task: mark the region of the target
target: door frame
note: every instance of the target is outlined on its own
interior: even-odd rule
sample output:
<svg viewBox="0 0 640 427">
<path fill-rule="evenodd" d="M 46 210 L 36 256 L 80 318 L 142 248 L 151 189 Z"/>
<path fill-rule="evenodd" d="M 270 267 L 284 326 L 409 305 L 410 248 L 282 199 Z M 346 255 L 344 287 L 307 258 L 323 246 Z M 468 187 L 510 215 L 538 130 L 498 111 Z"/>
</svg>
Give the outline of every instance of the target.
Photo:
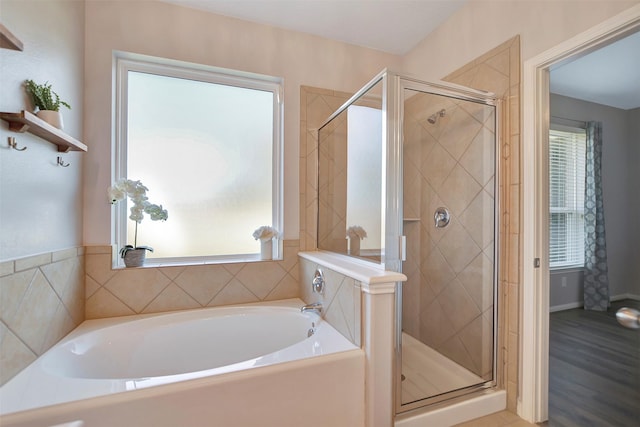
<svg viewBox="0 0 640 427">
<path fill-rule="evenodd" d="M 520 383 L 517 405 L 517 415 L 530 422 L 542 422 L 548 419 L 549 305 L 548 230 L 548 157 L 547 153 L 549 125 L 549 69 L 576 59 L 626 36 L 640 30 L 640 8 L 639 4 L 524 62 L 523 67 L 523 88 L 522 115 L 523 119 L 522 174 L 523 241 L 522 264 L 522 291 L 520 297 L 521 317 L 519 348 L 519 367 Z M 535 263 L 535 259 L 540 260 L 538 268 Z"/>
</svg>

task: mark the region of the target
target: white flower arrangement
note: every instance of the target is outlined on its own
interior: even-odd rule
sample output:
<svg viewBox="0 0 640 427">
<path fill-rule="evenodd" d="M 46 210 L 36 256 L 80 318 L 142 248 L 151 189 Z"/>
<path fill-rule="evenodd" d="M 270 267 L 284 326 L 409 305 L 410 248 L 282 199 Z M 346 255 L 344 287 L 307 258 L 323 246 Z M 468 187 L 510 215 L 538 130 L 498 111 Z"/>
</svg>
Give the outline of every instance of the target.
<svg viewBox="0 0 640 427">
<path fill-rule="evenodd" d="M 350 239 L 354 239 L 357 238 L 361 240 L 367 237 L 367 233 L 366 232 L 361 226 L 356 225 L 352 226 L 351 226 L 347 229 L 347 233 L 346 237 Z"/>
<path fill-rule="evenodd" d="M 153 221 L 161 220 L 164 221 L 168 219 L 168 212 L 160 205 L 150 203 L 146 194 L 148 190 L 140 181 L 136 181 L 123 178 L 117 181 L 113 186 L 108 189 L 109 200 L 111 204 L 115 204 L 129 197 L 133 203 L 133 205 L 130 210 L 130 214 L 129 218 L 136 223 L 134 238 L 134 246 L 127 245 L 120 251 L 123 258 L 128 250 L 137 249 L 145 249 L 153 252 L 153 249 L 147 246 L 137 247 L 137 225 L 144 219 L 144 213 L 147 213 Z"/>
<path fill-rule="evenodd" d="M 269 226 L 261 226 L 253 232 L 253 236 L 255 240 L 267 241 L 273 239 L 273 238 L 278 236 L 278 232 L 273 227 Z"/>
</svg>

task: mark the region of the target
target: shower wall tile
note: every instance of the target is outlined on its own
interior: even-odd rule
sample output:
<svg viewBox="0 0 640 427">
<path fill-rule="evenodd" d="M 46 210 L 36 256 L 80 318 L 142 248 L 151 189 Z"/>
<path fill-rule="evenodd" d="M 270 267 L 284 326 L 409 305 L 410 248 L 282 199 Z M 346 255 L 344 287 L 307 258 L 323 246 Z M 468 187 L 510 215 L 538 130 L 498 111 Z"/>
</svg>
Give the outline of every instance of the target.
<svg viewBox="0 0 640 427">
<path fill-rule="evenodd" d="M 86 299 L 85 312 L 86 318 L 91 319 L 145 313 L 151 313 L 291 298 L 299 297 L 299 290 L 297 285 L 298 271 L 297 255 L 299 244 L 299 240 L 284 240 L 283 245 L 284 260 L 241 263 L 159 267 L 125 268 L 113 269 L 111 261 L 111 246 L 88 247 L 86 253 Z"/>
<path fill-rule="evenodd" d="M 493 293 L 491 280 L 494 254 L 493 228 L 495 189 L 499 196 L 500 204 L 495 214 L 501 217 L 498 233 L 500 252 L 498 276 L 500 301 L 499 314 L 499 346 L 504 352 L 497 355 L 500 365 L 505 367 L 501 377 L 512 402 L 518 377 L 514 373 L 517 351 L 507 333 L 517 334 L 517 300 L 519 276 L 520 173 L 519 100 L 520 81 L 519 70 L 519 38 L 515 37 L 448 76 L 444 80 L 483 90 L 492 91 L 504 100 L 503 115 L 500 119 L 502 142 L 499 165 L 494 165 L 495 157 L 486 147 L 495 131 L 492 114 L 487 114 L 476 104 L 453 102 L 433 96 L 414 96 L 405 102 L 405 149 L 416 150 L 410 146 L 419 137 L 429 142 L 422 146 L 422 165 L 410 165 L 419 169 L 423 178 L 420 182 L 410 181 L 411 194 L 419 193 L 421 214 L 419 256 L 420 274 L 409 274 L 403 289 L 419 296 L 421 306 L 417 309 L 404 302 L 404 326 L 419 331 L 418 338 L 485 378 L 490 374 L 492 362 L 492 346 L 477 339 L 478 335 L 492 330 Z M 451 224 L 445 230 L 432 227 L 432 214 L 437 206 L 447 206 L 453 214 Z M 428 117 L 444 107 L 448 112 L 433 124 L 427 122 Z M 415 328 L 409 313 L 420 312 L 419 328 Z M 493 171 L 497 166 L 501 179 L 496 190 Z M 404 269 L 415 269 L 410 252 Z M 405 208 L 413 209 L 412 203 L 405 202 Z M 405 173 L 405 180 L 413 177 L 412 173 Z M 507 299 L 507 285 L 512 289 Z"/>
<path fill-rule="evenodd" d="M 349 99 L 352 94 L 319 88 L 300 86 L 300 157 L 299 161 L 300 177 L 300 250 L 313 250 L 317 249 L 318 187 L 317 177 L 318 159 L 318 152 L 317 133 L 319 128 L 333 112 Z"/>
<path fill-rule="evenodd" d="M 303 258 L 300 258 L 299 263 L 300 278 L 299 287 L 301 298 L 305 303 L 321 302 L 323 306 L 323 318 L 339 332 L 357 346 L 361 347 L 361 284 L 354 279 Z M 322 269 L 325 281 L 325 289 L 322 295 L 314 292 L 311 285 L 316 269 Z"/>
<path fill-rule="evenodd" d="M 499 208 L 500 223 L 499 238 L 499 303 L 498 313 L 499 317 L 498 338 L 499 346 L 498 363 L 501 370 L 502 385 L 506 388 L 508 410 L 516 411 L 518 380 L 517 362 L 518 358 L 518 333 L 519 327 L 518 310 L 521 256 L 520 244 L 521 240 L 520 229 L 522 215 L 521 204 L 521 183 L 520 92 L 520 38 L 516 36 L 446 77 L 445 80 L 496 93 L 503 99 L 503 112 L 502 123 L 503 146 L 498 167 L 500 174 L 500 181 L 497 186 L 500 203 Z M 492 245 L 485 248 L 483 252 L 488 258 L 492 256 Z M 492 185 L 484 189 L 491 194 Z"/>
<path fill-rule="evenodd" d="M 0 385 L 5 383 L 53 345 L 84 320 L 85 289 L 84 284 L 84 248 L 72 248 L 9 261 L 3 262 L 0 271 Z"/>
</svg>

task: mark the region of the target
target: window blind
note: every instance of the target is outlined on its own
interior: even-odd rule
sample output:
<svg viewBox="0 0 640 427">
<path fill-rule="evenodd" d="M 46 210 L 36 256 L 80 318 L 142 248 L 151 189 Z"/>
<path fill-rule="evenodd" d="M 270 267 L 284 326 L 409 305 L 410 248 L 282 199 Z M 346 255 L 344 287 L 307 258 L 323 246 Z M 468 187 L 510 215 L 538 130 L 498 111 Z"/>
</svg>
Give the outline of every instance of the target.
<svg viewBox="0 0 640 427">
<path fill-rule="evenodd" d="M 586 134 L 585 129 L 571 128 L 554 128 L 550 130 L 549 141 L 549 157 L 550 213 L 549 217 L 550 243 L 550 268 L 559 268 L 584 265 L 584 215 L 583 211 L 584 199 Z"/>
</svg>

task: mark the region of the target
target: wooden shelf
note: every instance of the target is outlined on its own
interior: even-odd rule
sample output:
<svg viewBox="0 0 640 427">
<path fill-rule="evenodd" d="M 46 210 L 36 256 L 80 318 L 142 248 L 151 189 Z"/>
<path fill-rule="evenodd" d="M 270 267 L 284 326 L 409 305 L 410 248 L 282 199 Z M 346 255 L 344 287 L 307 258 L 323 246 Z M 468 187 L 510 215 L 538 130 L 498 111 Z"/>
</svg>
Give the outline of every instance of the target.
<svg viewBox="0 0 640 427">
<path fill-rule="evenodd" d="M 59 129 L 47 123 L 28 111 L 23 110 L 17 113 L 0 112 L 0 118 L 8 122 L 10 131 L 22 133 L 28 132 L 44 139 L 58 146 L 58 152 L 79 151 L 87 152 L 87 146 L 81 142 L 68 135 Z"/>
<path fill-rule="evenodd" d="M 0 24 L 0 48 L 4 48 L 9 49 L 21 51 L 23 50 L 23 43 L 8 30 L 4 25 Z"/>
</svg>

